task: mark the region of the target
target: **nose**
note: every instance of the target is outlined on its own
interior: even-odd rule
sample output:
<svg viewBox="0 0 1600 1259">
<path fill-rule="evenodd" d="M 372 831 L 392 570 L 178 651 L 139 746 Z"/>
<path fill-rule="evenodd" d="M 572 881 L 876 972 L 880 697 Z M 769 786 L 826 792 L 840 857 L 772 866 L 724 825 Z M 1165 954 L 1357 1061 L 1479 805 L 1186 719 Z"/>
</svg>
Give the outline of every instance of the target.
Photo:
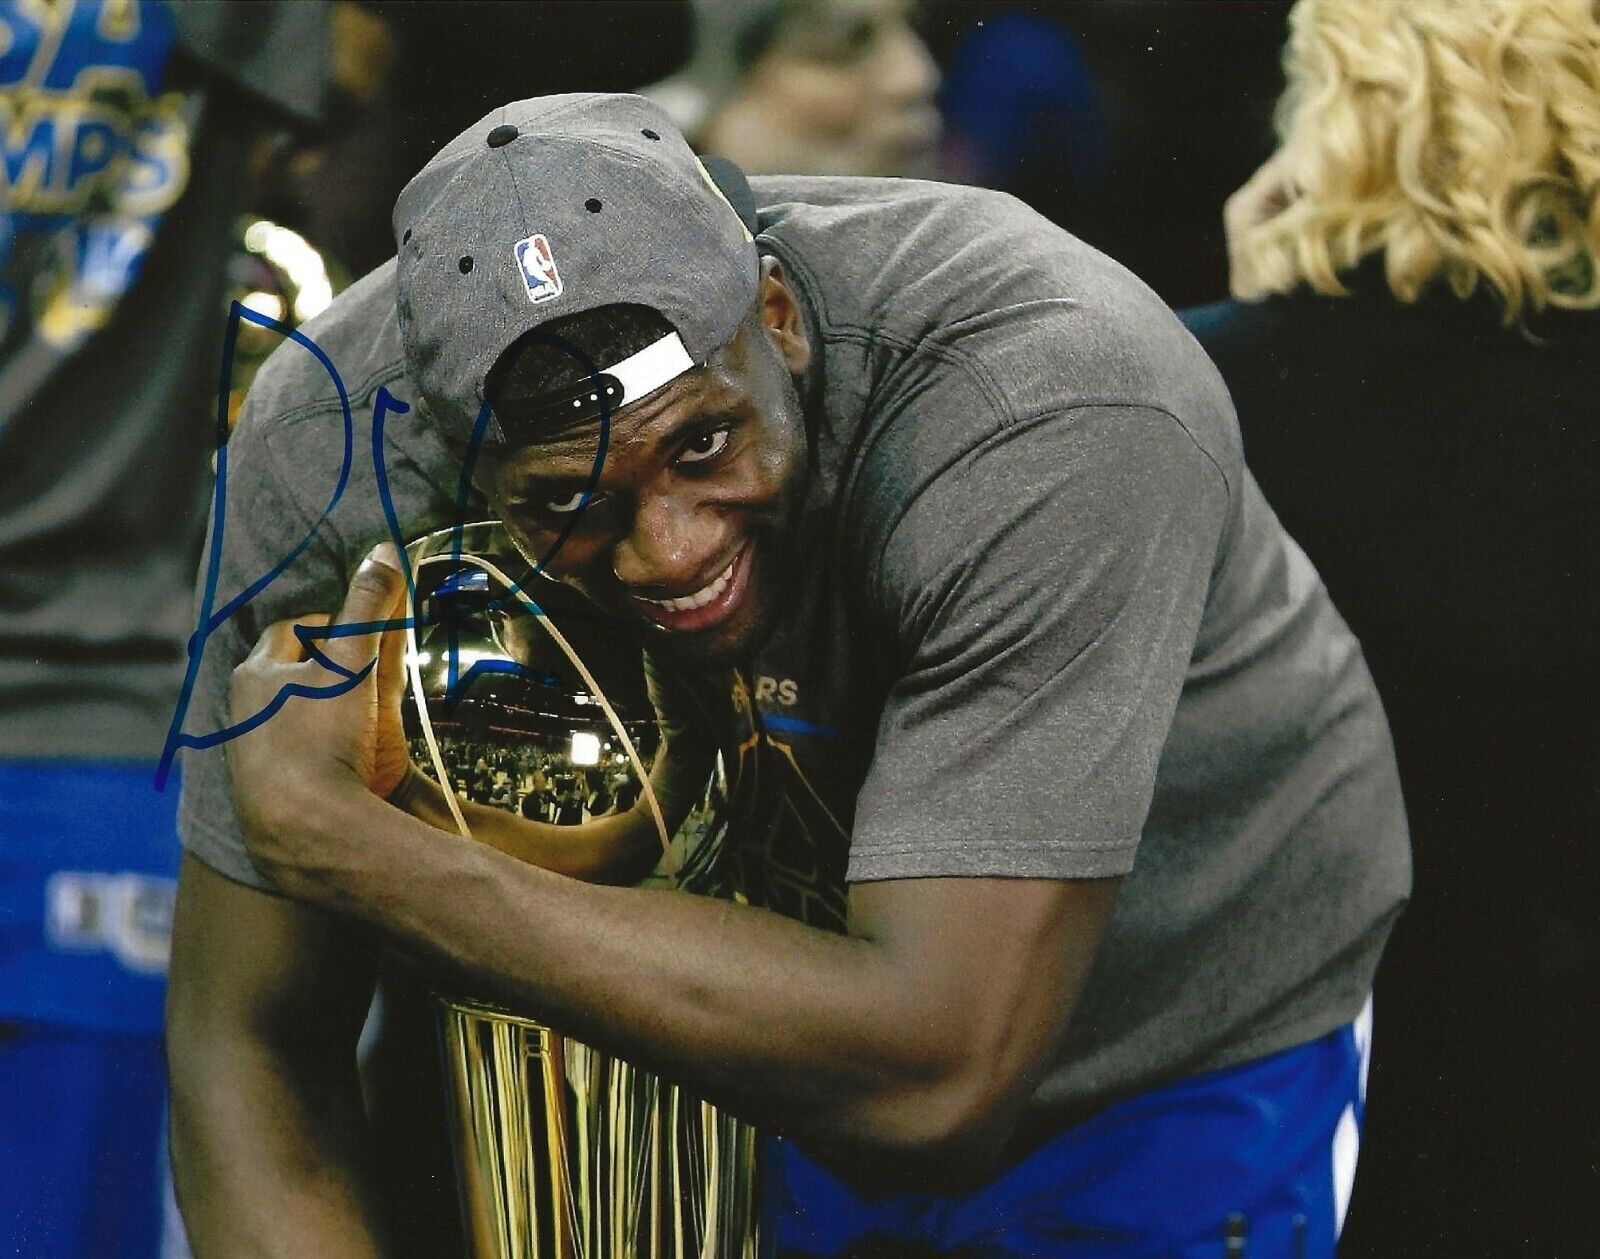
<svg viewBox="0 0 1600 1259">
<path fill-rule="evenodd" d="M 715 575 L 707 570 L 722 557 L 727 541 L 728 528 L 719 515 L 694 498 L 680 493 L 668 493 L 641 498 L 629 532 L 616 544 L 613 554 L 613 571 L 618 580 L 633 593 L 654 597 L 676 597 L 696 591 Z"/>
</svg>

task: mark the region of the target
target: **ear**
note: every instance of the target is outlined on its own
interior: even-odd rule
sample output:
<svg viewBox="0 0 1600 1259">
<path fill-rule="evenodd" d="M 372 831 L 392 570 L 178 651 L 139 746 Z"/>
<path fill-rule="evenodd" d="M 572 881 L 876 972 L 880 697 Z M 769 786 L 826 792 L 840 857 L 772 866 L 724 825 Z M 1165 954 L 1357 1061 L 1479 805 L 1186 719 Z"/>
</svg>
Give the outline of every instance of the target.
<svg viewBox="0 0 1600 1259">
<path fill-rule="evenodd" d="M 776 347 L 792 375 L 800 375 L 809 364 L 811 349 L 798 299 L 788 284 L 778 259 L 764 255 L 761 259 L 758 301 L 761 320 L 771 342 Z"/>
</svg>

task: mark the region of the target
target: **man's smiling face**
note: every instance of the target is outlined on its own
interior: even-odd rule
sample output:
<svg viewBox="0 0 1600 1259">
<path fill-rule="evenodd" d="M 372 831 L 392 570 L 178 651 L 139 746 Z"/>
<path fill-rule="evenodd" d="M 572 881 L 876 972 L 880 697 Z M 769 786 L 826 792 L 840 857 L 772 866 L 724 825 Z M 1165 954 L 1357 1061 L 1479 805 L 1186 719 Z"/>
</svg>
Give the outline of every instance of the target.
<svg viewBox="0 0 1600 1259">
<path fill-rule="evenodd" d="M 768 264 L 757 306 L 730 345 L 648 397 L 622 408 L 611 418 L 605 459 L 594 477 L 600 425 L 593 421 L 532 445 L 480 455 L 476 479 L 522 552 L 533 560 L 549 555 L 563 531 L 571 530 L 544 568 L 617 616 L 654 626 L 653 641 L 689 665 L 707 668 L 742 662 L 769 636 L 777 619 L 806 472 L 806 433 L 793 375 L 803 370 L 809 351 L 794 300 L 775 267 Z M 594 491 L 585 504 L 583 493 L 593 478 Z"/>
</svg>

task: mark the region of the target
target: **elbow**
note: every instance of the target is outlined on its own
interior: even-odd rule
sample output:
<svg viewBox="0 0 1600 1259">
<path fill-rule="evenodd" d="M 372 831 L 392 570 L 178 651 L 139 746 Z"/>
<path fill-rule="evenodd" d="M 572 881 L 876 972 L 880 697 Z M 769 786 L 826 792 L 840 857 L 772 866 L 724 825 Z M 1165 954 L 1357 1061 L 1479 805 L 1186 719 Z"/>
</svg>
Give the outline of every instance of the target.
<svg viewBox="0 0 1600 1259">
<path fill-rule="evenodd" d="M 989 1067 L 978 1064 L 969 1072 L 926 1092 L 918 1109 L 922 1114 L 905 1136 L 910 1161 L 935 1180 L 955 1185 L 974 1183 L 990 1176 L 998 1165 L 1015 1130 L 1022 1102 L 1013 1098 Z"/>
<path fill-rule="evenodd" d="M 1026 1083 L 1012 1078 L 992 1060 L 976 1055 L 877 1099 L 857 1112 L 843 1143 L 825 1143 L 828 1158 L 871 1183 L 929 1191 L 949 1192 L 978 1183 L 990 1176 L 1003 1159 L 1030 1091 Z"/>
</svg>

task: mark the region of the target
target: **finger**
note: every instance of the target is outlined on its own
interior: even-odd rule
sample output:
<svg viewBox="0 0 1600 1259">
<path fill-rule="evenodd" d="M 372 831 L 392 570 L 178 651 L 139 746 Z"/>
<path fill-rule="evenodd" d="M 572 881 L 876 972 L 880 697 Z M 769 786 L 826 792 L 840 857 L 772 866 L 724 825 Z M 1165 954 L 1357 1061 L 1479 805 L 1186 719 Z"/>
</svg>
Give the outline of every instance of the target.
<svg viewBox="0 0 1600 1259">
<path fill-rule="evenodd" d="M 398 555 L 393 543 L 382 543 L 367 555 L 353 576 L 342 608 L 317 645 L 324 660 L 338 671 L 352 676 L 372 665 L 378 650 L 380 631 L 389 621 L 398 619 L 406 589 Z"/>
<path fill-rule="evenodd" d="M 1263 218 L 1259 208 L 1263 187 L 1260 173 L 1234 192 L 1224 203 L 1223 215 L 1225 229 L 1228 234 L 1236 236 L 1252 227 Z"/>
<path fill-rule="evenodd" d="M 313 613 L 297 618 L 294 623 L 295 634 L 301 653 L 298 659 L 304 660 L 313 656 L 325 640 L 325 636 L 320 632 L 332 622 L 332 613 Z"/>
<path fill-rule="evenodd" d="M 256 661 L 269 661 L 289 663 L 299 663 L 304 657 L 302 642 L 296 632 L 298 626 L 311 618 L 299 618 L 274 622 L 262 633 L 249 654 L 249 658 Z M 326 623 L 327 617 L 322 615 L 322 622 Z"/>
<path fill-rule="evenodd" d="M 1286 152 L 1280 149 L 1258 168 L 1251 178 L 1226 201 L 1224 207 L 1225 230 L 1235 236 L 1274 217 L 1285 209 L 1293 198 L 1293 184 Z"/>
</svg>

